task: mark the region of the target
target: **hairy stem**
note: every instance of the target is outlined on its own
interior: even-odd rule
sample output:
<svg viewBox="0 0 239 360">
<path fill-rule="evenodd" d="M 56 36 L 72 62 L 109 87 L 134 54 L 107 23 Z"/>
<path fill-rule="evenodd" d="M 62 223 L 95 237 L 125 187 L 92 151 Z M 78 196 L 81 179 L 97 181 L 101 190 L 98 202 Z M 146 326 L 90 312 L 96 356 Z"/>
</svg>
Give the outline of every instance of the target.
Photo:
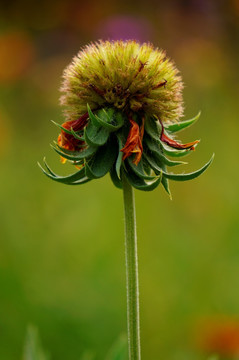
<svg viewBox="0 0 239 360">
<path fill-rule="evenodd" d="M 126 264 L 127 295 L 127 320 L 128 336 L 129 356 L 129 360 L 141 360 L 140 341 L 140 329 L 139 306 L 138 274 L 137 240 L 136 227 L 136 219 L 134 197 L 132 186 L 128 182 L 124 172 L 122 176 L 125 222 L 125 242 Z"/>
</svg>

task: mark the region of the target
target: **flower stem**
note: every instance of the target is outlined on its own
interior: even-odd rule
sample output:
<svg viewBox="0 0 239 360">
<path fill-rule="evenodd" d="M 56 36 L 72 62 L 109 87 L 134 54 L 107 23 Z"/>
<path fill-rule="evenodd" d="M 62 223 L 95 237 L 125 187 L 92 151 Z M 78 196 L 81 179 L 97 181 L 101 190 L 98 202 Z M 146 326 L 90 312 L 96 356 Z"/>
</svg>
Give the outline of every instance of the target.
<svg viewBox="0 0 239 360">
<path fill-rule="evenodd" d="M 139 307 L 138 273 L 137 241 L 136 226 L 136 219 L 134 197 L 133 188 L 128 182 L 124 172 L 122 176 L 123 193 L 124 201 L 125 227 L 125 242 L 126 264 L 127 295 L 127 318 L 128 338 L 129 356 L 129 360 L 141 360 L 140 339 L 140 330 Z"/>
</svg>

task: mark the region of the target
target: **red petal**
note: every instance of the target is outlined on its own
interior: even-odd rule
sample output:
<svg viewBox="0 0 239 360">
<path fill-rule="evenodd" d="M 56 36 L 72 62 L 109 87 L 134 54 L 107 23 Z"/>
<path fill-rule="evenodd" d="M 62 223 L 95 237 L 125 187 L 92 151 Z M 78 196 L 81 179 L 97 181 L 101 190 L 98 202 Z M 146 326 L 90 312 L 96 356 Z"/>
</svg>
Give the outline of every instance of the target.
<svg viewBox="0 0 239 360">
<path fill-rule="evenodd" d="M 195 145 L 200 142 L 200 140 L 196 140 L 196 141 L 184 144 L 179 143 L 176 141 L 168 137 L 164 132 L 164 127 L 161 121 L 160 121 L 162 128 L 162 132 L 160 137 L 161 141 L 162 141 L 167 144 L 167 145 L 176 149 L 188 149 L 193 150 L 195 149 L 194 146 Z"/>
<path fill-rule="evenodd" d="M 196 141 L 184 144 L 181 144 L 170 138 L 162 132 L 161 137 L 161 141 L 162 141 L 171 147 L 175 148 L 176 149 L 187 149 L 194 150 L 194 145 L 195 145 L 201 141 L 197 140 Z"/>
<path fill-rule="evenodd" d="M 78 139 L 77 139 L 72 135 L 67 133 L 62 130 L 61 133 L 58 138 L 58 145 L 65 148 L 66 149 L 71 151 L 75 151 L 78 149 L 78 145 L 81 145 L 85 142 Z M 66 130 L 70 130 L 73 129 L 74 131 L 78 131 L 83 130 L 86 125 L 88 121 L 88 113 L 87 113 L 82 116 L 79 119 L 66 122 L 62 124 L 62 128 L 63 126 Z"/>
<path fill-rule="evenodd" d="M 76 120 L 68 121 L 63 124 L 62 123 L 62 128 L 63 127 L 68 130 L 71 130 L 72 127 L 74 131 L 79 131 L 83 129 L 86 125 L 88 121 L 88 113 L 83 114 L 81 117 Z"/>
<path fill-rule="evenodd" d="M 71 151 L 75 151 L 79 150 L 79 145 L 83 145 L 84 141 L 77 139 L 72 135 L 67 133 L 62 130 L 61 129 L 61 133 L 58 137 L 57 141 L 59 146 L 60 146 L 67 150 Z M 74 131 L 78 131 L 83 130 L 86 125 L 88 121 L 88 113 L 86 113 L 78 119 L 76 120 L 68 121 L 62 124 L 62 128 L 63 126 L 66 130 L 70 130 L 73 129 Z M 61 156 L 61 162 L 63 163 L 67 162 L 65 158 Z"/>
</svg>

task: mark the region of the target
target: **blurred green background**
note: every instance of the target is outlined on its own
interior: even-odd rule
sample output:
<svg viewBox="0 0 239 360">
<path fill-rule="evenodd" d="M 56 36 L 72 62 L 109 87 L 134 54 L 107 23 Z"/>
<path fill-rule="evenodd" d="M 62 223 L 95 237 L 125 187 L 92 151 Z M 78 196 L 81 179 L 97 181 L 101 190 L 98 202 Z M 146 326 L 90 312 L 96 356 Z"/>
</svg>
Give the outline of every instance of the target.
<svg viewBox="0 0 239 360">
<path fill-rule="evenodd" d="M 108 349 L 118 336 L 126 331 L 126 300 L 122 193 L 113 186 L 108 176 L 80 187 L 69 187 L 49 181 L 36 165 L 45 155 L 50 166 L 63 174 L 69 173 L 69 165 L 61 165 L 59 158 L 48 146 L 57 137 L 58 131 L 50 121 L 64 122 L 58 101 L 62 70 L 82 46 L 98 39 L 135 39 L 139 41 L 151 41 L 154 45 L 167 50 L 167 55 L 174 59 L 184 78 L 185 119 L 191 117 L 202 111 L 201 119 L 181 136 L 183 142 L 201 138 L 201 143 L 189 159 L 190 164 L 182 167 L 181 171 L 197 169 L 216 152 L 214 163 L 202 177 L 189 183 L 171 183 L 173 198 L 171 202 L 161 187 L 150 193 L 136 192 L 139 251 L 142 357 L 146 360 L 167 359 L 205 359 L 210 350 L 205 339 L 205 330 L 211 323 L 225 321 L 232 324 L 239 324 L 239 253 L 238 138 L 239 127 L 238 116 L 239 74 L 238 70 L 239 50 L 239 0 L 128 1 L 120 0 L 84 1 L 67 0 L 34 2 L 23 1 L 0 1 L 0 157 L 1 165 L 0 196 L 0 359 L 7 360 L 21 359 L 27 325 L 31 323 L 38 327 L 43 343 L 54 359 L 75 360 L 88 348 L 94 352 L 97 360 L 102 360 Z"/>
</svg>

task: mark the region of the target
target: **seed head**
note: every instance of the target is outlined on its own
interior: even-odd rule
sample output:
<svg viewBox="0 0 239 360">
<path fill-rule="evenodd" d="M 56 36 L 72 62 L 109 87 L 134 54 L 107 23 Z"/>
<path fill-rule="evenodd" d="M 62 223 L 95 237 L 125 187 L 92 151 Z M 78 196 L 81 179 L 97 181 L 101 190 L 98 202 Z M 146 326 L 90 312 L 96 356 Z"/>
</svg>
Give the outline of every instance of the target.
<svg viewBox="0 0 239 360">
<path fill-rule="evenodd" d="M 179 121 L 183 113 L 182 98 L 182 82 L 178 71 L 172 62 L 166 56 L 164 51 L 154 48 L 149 44 L 140 45 L 134 41 L 103 42 L 90 45 L 81 50 L 64 72 L 60 103 L 64 106 L 66 121 L 61 125 L 56 124 L 61 130 L 57 143 L 53 147 L 57 153 L 61 155 L 62 163 L 69 161 L 79 169 L 76 173 L 63 177 L 56 175 L 45 162 L 46 170 L 42 169 L 47 176 L 56 181 L 73 185 L 82 184 L 110 173 L 113 182 L 117 187 L 122 188 L 121 180 L 123 171 L 132 186 L 138 189 L 147 191 L 152 190 L 161 183 L 166 191 L 170 194 L 168 179 L 181 181 L 193 179 L 203 173 L 210 164 L 212 159 L 200 169 L 192 173 L 186 174 L 176 174 L 168 173 L 166 167 L 184 164 L 184 162 L 168 159 L 166 155 L 174 158 L 186 155 L 196 148 L 198 140 L 185 144 L 180 143 L 173 138 L 174 134 L 192 124 L 197 120 L 200 114 L 191 120 Z"/>
<path fill-rule="evenodd" d="M 65 108 L 65 115 L 68 120 L 74 120 L 78 118 L 83 114 L 87 112 L 87 102 L 92 111 L 109 106 L 125 112 L 140 112 L 145 115 L 157 116 L 162 122 L 178 121 L 182 115 L 183 111 L 182 102 L 182 90 L 183 86 L 179 72 L 173 63 L 166 56 L 165 52 L 158 49 L 154 49 L 152 45 L 148 44 L 141 45 L 134 41 L 122 42 L 124 41 L 108 42 L 99 41 L 98 43 L 87 46 L 74 57 L 72 63 L 65 69 L 63 77 L 61 103 Z"/>
</svg>

